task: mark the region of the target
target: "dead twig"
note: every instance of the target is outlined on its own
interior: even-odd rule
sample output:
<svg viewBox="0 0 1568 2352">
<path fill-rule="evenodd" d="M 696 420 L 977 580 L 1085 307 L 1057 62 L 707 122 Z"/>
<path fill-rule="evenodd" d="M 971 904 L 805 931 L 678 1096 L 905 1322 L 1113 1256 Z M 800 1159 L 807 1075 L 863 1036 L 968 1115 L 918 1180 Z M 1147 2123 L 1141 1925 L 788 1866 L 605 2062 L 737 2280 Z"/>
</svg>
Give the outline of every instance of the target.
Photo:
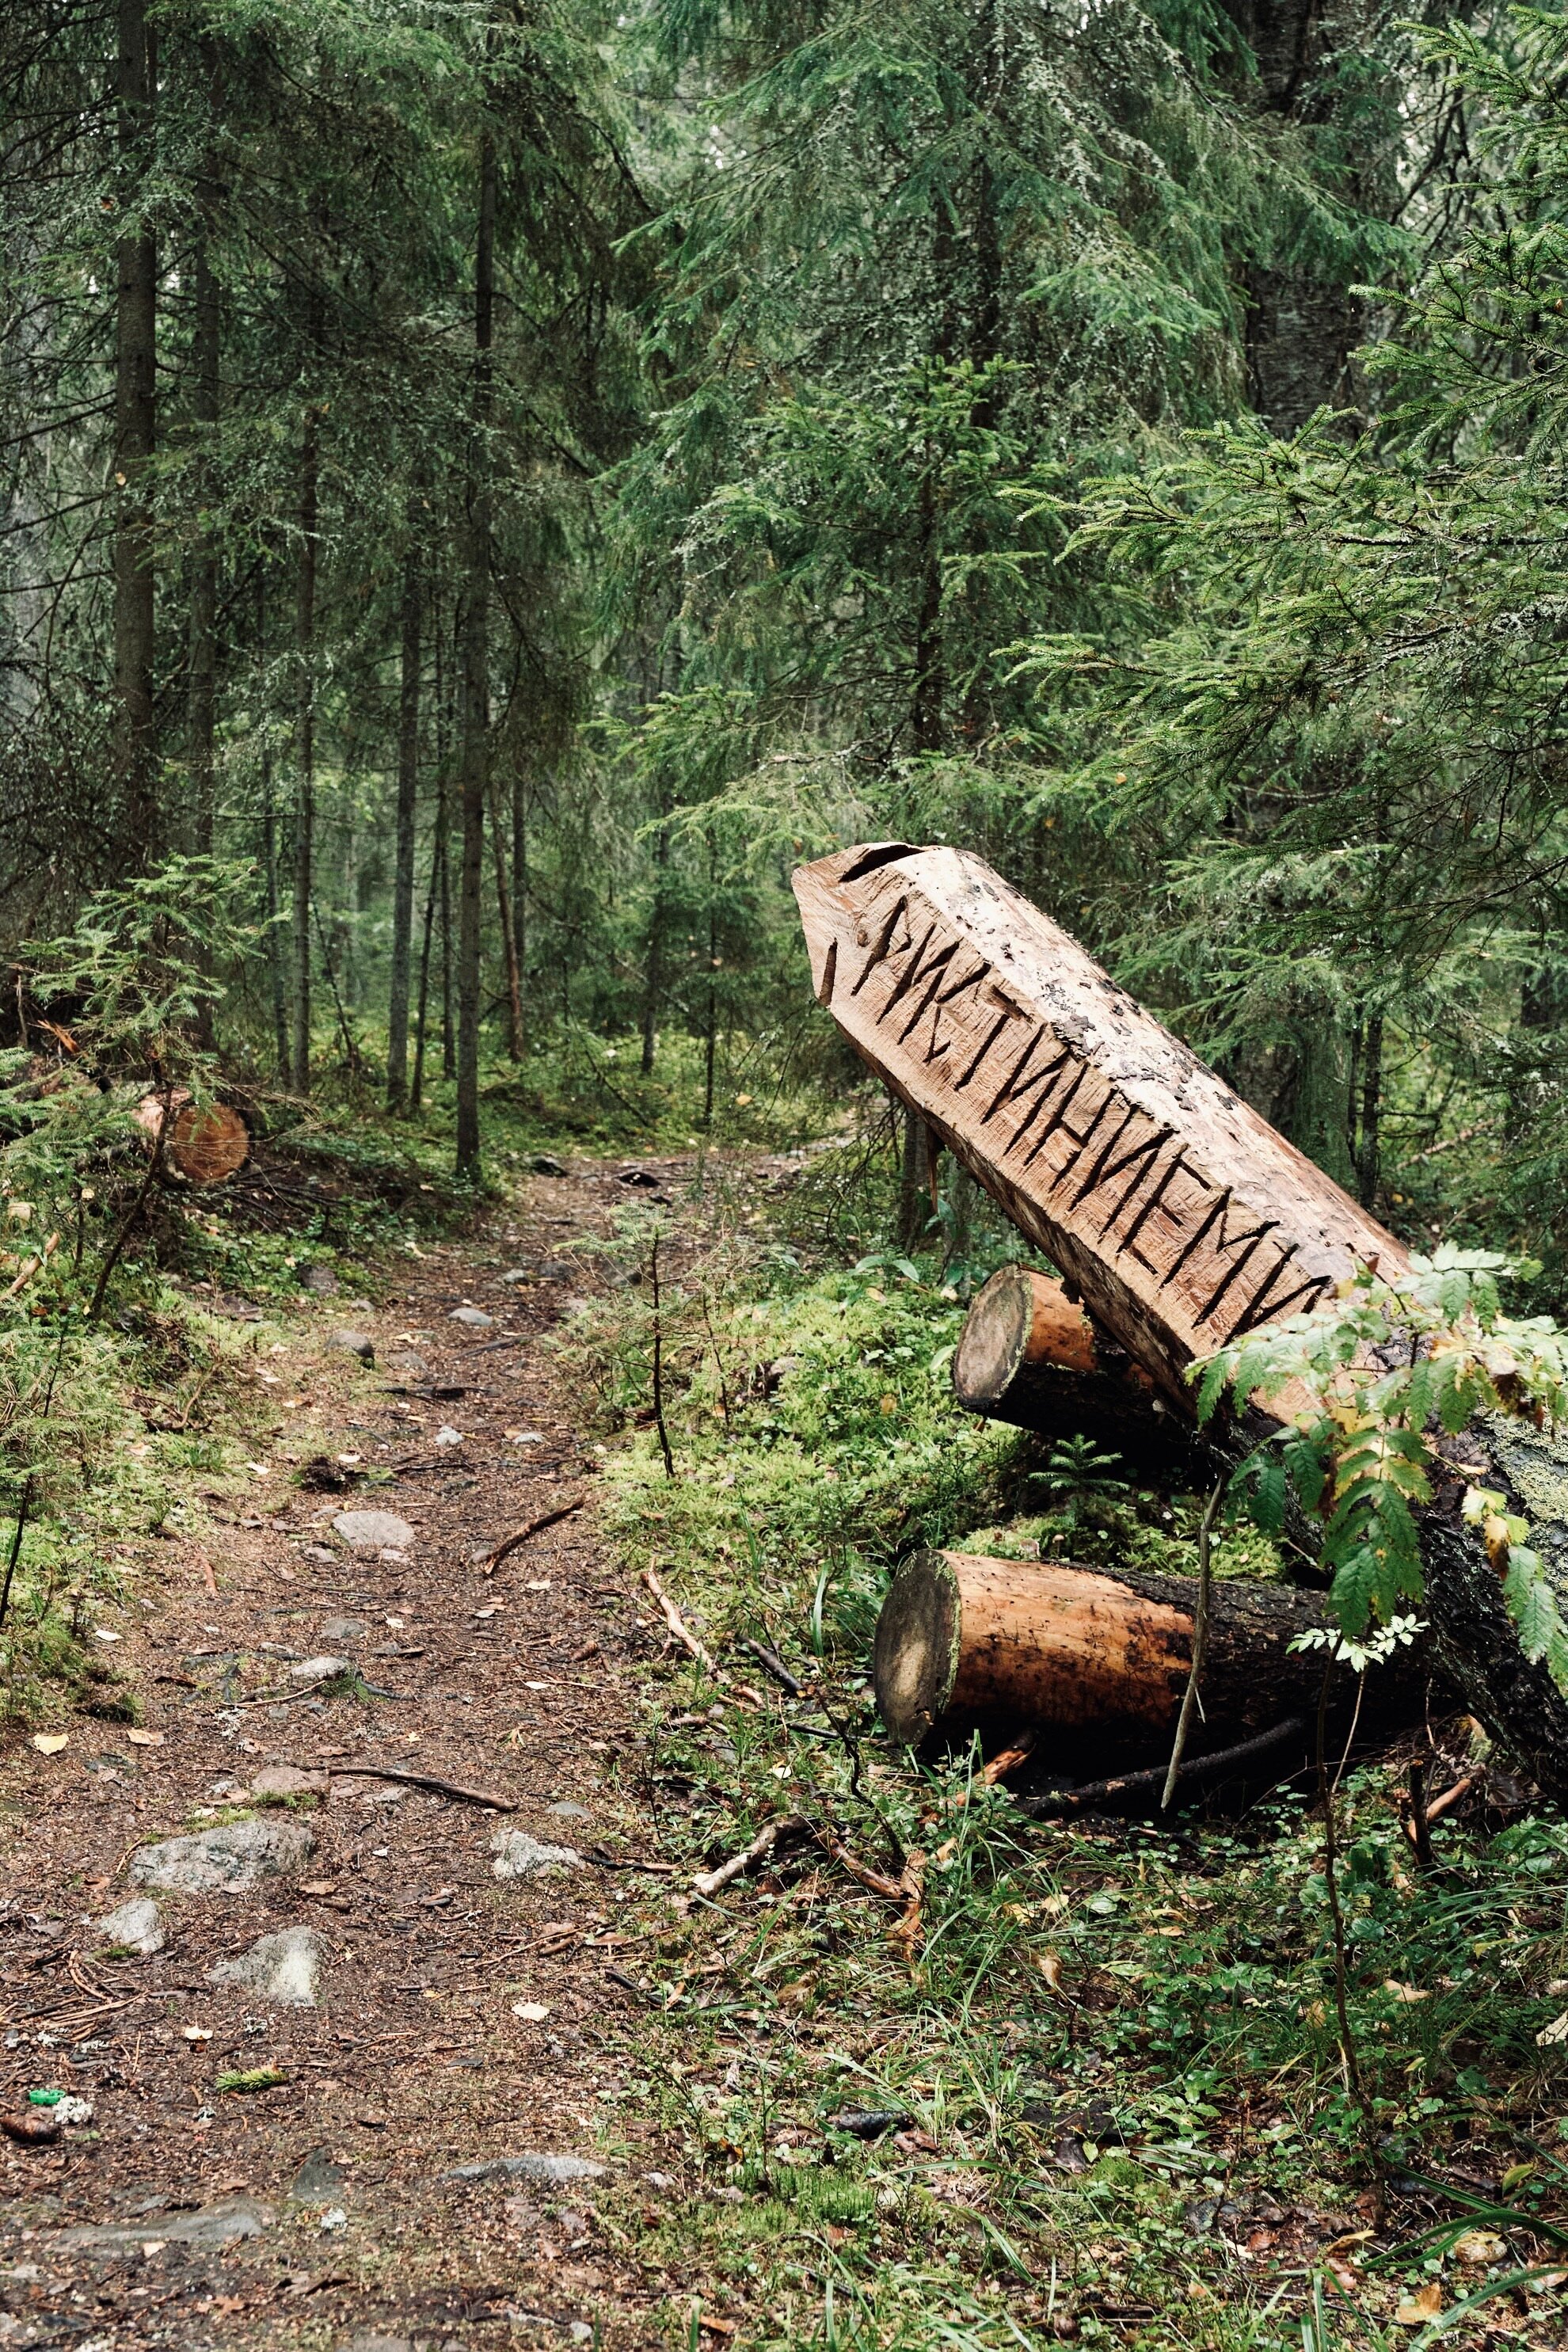
<svg viewBox="0 0 1568 2352">
<path fill-rule="evenodd" d="M 1166 1779 L 1168 1767 L 1159 1766 L 1071 1789 L 1014 1800 L 1021 1812 L 1035 1820 L 1048 1820 L 1109 1801 L 1144 1794 L 1160 1789 Z M 1184 1781 L 1209 1777 L 1245 1763 L 1301 1736 L 1306 1727 L 1302 1717 L 1292 1716 L 1271 1729 L 1205 1756 L 1183 1761 L 1179 1773 Z"/>
<path fill-rule="evenodd" d="M 1161 1811 L 1168 1810 L 1175 1793 L 1194 1712 L 1201 1712 L 1200 1685 L 1206 1656 L 1212 1584 L 1212 1534 L 1215 1520 L 1227 1479 L 1222 1475 L 1210 1492 L 1200 1523 L 1197 1545 L 1198 1582 L 1193 1629 L 1190 1670 L 1177 1720 L 1168 1770 L 1161 1799 Z"/>
<path fill-rule="evenodd" d="M 533 1518 L 504 1539 L 485 1562 L 482 1573 L 489 1577 L 513 1552 L 537 1534 L 572 1516 L 584 1506 L 587 1496 L 580 1496 Z"/>
<path fill-rule="evenodd" d="M 896 1879 L 862 1863 L 846 1848 L 832 1831 L 825 1826 L 816 1825 L 813 1832 L 818 1842 L 833 1860 L 868 1888 L 887 1899 L 902 1902 L 907 1901 L 910 1890 L 902 1878 Z"/>
<path fill-rule="evenodd" d="M 751 1637 L 742 1637 L 741 1646 L 754 1657 L 772 1679 L 792 1697 L 799 1697 L 803 1686 L 773 1651 Z"/>
<path fill-rule="evenodd" d="M 694 1893 L 710 1899 L 724 1886 L 746 1873 L 769 1853 L 784 1832 L 804 1831 L 806 1825 L 799 1815 L 782 1816 L 767 1824 L 747 1846 L 710 1871 L 694 1876 L 692 1883 Z"/>
<path fill-rule="evenodd" d="M 719 1671 L 710 1653 L 686 1624 L 679 1610 L 665 1591 L 656 1573 L 649 1568 L 643 1571 L 643 1581 L 660 1606 L 671 1633 L 715 1678 L 719 1679 Z"/>
<path fill-rule="evenodd" d="M 517 1811 L 518 1802 L 495 1791 L 468 1787 L 430 1774 L 369 1763 L 362 1765 L 326 1763 L 311 1766 L 300 1766 L 293 1769 L 324 1772 L 333 1778 L 359 1777 L 384 1780 L 419 1789 L 502 1811 Z"/>
</svg>

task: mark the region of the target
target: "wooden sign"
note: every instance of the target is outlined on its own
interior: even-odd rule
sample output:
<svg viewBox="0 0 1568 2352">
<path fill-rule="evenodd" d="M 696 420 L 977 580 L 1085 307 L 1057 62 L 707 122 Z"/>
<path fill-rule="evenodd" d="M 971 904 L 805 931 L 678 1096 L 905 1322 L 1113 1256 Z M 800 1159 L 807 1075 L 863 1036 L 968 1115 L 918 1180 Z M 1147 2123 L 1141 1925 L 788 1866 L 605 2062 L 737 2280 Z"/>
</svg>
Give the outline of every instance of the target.
<svg viewBox="0 0 1568 2352">
<path fill-rule="evenodd" d="M 1104 973 L 1076 941 L 974 856 L 957 850 L 885 844 L 857 847 L 797 870 L 795 881 L 817 995 L 866 1060 L 971 1170 L 1014 1223 L 1050 1257 L 1110 1333 L 1190 1412 L 1184 1368 L 1253 1326 L 1309 1309 L 1363 1261 L 1394 1274 L 1406 1264 L 1401 1244 Z"/>
</svg>

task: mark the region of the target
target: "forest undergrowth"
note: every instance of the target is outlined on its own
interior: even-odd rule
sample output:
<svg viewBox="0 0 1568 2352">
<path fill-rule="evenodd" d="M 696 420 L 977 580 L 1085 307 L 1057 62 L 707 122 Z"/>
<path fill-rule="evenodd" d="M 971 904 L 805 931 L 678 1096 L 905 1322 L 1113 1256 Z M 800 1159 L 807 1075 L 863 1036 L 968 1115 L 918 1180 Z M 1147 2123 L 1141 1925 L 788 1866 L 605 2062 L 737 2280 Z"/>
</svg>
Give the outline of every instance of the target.
<svg viewBox="0 0 1568 2352">
<path fill-rule="evenodd" d="M 840 1150 L 773 1193 L 743 1180 L 623 1218 L 608 1296 L 578 1315 L 563 1340 L 605 1433 L 609 1524 L 631 1573 L 652 1578 L 684 1625 L 642 1693 L 661 1852 L 706 1871 L 776 1829 L 756 1874 L 644 1907 L 628 1966 L 648 2003 L 647 2095 L 730 2200 L 648 2222 L 658 2256 L 767 2312 L 774 2343 L 988 2346 L 1060 2339 L 1222 2347 L 1558 2341 L 1568 2269 L 1568 1832 L 1530 1807 L 1468 1719 L 1439 1726 L 1421 1745 L 1435 1790 L 1470 1779 L 1419 1868 L 1398 1808 L 1408 1749 L 1348 1769 L 1336 1799 L 1349 2017 L 1378 2133 L 1370 2150 L 1336 2032 L 1322 1821 L 1309 1775 L 1227 1812 L 1188 1808 L 1168 1822 L 1032 1822 L 981 1776 L 978 1750 L 921 1759 L 889 1748 L 869 1699 L 869 1635 L 891 1566 L 922 1542 L 1192 1573 L 1203 1499 L 1141 1487 L 1131 1465 L 970 1421 L 952 1407 L 946 1371 L 970 1286 L 1008 1243 L 1000 1228 L 929 1233 L 930 1251 L 858 1245 L 844 1202 L 859 1199 L 865 1244 L 887 1224 L 865 1164 Z M 1223 1529 L 1216 1573 L 1279 1573 L 1268 1539 L 1245 1522 Z M 1374 2229 L 1373 2164 L 1389 2193 L 1390 2226 Z"/>
</svg>

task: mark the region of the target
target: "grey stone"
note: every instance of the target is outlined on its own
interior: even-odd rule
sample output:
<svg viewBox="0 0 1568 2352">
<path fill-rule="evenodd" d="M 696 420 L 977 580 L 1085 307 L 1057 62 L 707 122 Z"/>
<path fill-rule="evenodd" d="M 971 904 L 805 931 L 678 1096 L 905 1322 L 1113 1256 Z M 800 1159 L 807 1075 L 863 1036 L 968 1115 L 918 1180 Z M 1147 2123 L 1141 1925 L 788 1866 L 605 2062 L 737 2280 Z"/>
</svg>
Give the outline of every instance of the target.
<svg viewBox="0 0 1568 2352">
<path fill-rule="evenodd" d="M 350 1661 L 341 1656 L 319 1654 L 296 1663 L 289 1667 L 289 1680 L 299 1685 L 309 1685 L 321 1684 L 340 1678 L 351 1672 Z"/>
<path fill-rule="evenodd" d="M 274 1816 L 251 1817 L 218 1825 L 196 1834 L 174 1838 L 138 1849 L 130 1861 L 130 1874 L 139 1884 L 190 1893 L 240 1890 L 268 1878 L 298 1871 L 315 1850 L 315 1836 L 305 1824 Z"/>
<path fill-rule="evenodd" d="M 500 1879 L 519 1879 L 545 1874 L 559 1868 L 581 1868 L 581 1856 L 574 1849 L 541 1843 L 521 1829 L 501 1829 L 492 1836 L 491 1848 L 496 1856 L 492 1873 Z"/>
<path fill-rule="evenodd" d="M 313 1265 L 306 1269 L 301 1278 L 303 1288 L 318 1296 L 334 1295 L 338 1289 L 337 1276 L 329 1267 L 320 1265 Z"/>
<path fill-rule="evenodd" d="M 329 2149 L 321 2147 L 312 2151 L 304 2158 L 288 2191 L 288 2202 L 299 2205 L 331 2205 L 338 2203 L 348 2176 L 344 2168 L 332 2161 Z"/>
<path fill-rule="evenodd" d="M 346 1511 L 336 1515 L 332 1522 L 334 1531 L 353 1549 L 377 1550 L 384 1548 L 405 1549 L 415 1542 L 416 1531 L 410 1522 L 393 1513 L 375 1510 Z"/>
<path fill-rule="evenodd" d="M 250 1793 L 254 1796 L 286 1797 L 310 1794 L 325 1794 L 329 1785 L 328 1777 L 324 1772 L 313 1771 L 289 1765 L 266 1766 L 256 1774 L 250 1784 Z"/>
<path fill-rule="evenodd" d="M 605 2165 L 574 2156 L 532 2151 L 514 2156 L 499 2158 L 456 2168 L 445 2176 L 447 2179 L 468 2181 L 504 2179 L 523 2179 L 556 2186 L 577 2180 L 596 2180 L 608 2176 Z"/>
<path fill-rule="evenodd" d="M 503 1286 L 513 1286 L 526 1283 L 531 1277 L 529 1269 L 521 1267 L 508 1270 L 500 1275 L 500 1281 Z"/>
<path fill-rule="evenodd" d="M 149 1958 L 164 1948 L 166 1939 L 157 1905 L 150 1896 L 132 1897 L 95 1923 L 99 1933 L 110 1946 Z"/>
<path fill-rule="evenodd" d="M 590 1810 L 573 1801 L 565 1800 L 552 1804 L 546 1809 L 550 1817 L 558 1819 L 587 1822 L 593 1818 Z"/>
<path fill-rule="evenodd" d="M 51 2243 L 58 2251 L 133 2252 L 151 2242 L 175 2242 L 216 2250 L 242 2239 L 258 2236 L 276 2217 L 271 2208 L 244 2196 L 222 2200 L 193 2212 L 158 2213 L 137 2225 L 117 2224 L 84 2225 L 55 2232 Z"/>
<path fill-rule="evenodd" d="M 309 1926 L 300 1925 L 260 1937 L 237 1958 L 217 1964 L 207 1971 L 207 1981 L 220 1985 L 231 1984 L 246 1988 L 282 2005 L 301 2008 L 316 2006 L 322 1953 L 321 1941 Z"/>
<path fill-rule="evenodd" d="M 363 1621 L 351 1617 L 333 1617 L 325 1621 L 321 1630 L 321 1638 L 326 1645 L 342 1645 L 363 1638 L 370 1630 Z"/>
<path fill-rule="evenodd" d="M 490 1328 L 493 1318 L 482 1310 L 470 1306 L 462 1306 L 451 1311 L 448 1318 L 468 1328 L 477 1329 Z"/>
<path fill-rule="evenodd" d="M 427 1360 L 416 1351 L 405 1349 L 393 1351 L 384 1360 L 384 1368 L 394 1380 L 410 1386 L 425 1386 L 431 1379 L 431 1368 Z"/>
<path fill-rule="evenodd" d="M 374 2328 L 360 2329 L 349 2339 L 347 2352 L 417 2352 L 413 2339 L 392 2335 Z"/>
<path fill-rule="evenodd" d="M 367 1365 L 374 1363 L 374 1343 L 368 1334 L 351 1328 L 344 1328 L 332 1332 L 327 1343 L 332 1349 L 353 1353 Z"/>
</svg>

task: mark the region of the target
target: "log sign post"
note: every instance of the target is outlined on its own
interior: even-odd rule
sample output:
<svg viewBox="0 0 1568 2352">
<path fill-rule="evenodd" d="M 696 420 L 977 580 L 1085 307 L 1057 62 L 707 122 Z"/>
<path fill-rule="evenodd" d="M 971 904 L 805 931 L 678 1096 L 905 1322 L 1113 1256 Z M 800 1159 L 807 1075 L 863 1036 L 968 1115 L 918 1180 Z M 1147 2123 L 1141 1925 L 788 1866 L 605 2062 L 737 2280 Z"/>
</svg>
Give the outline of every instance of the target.
<svg viewBox="0 0 1568 2352">
<path fill-rule="evenodd" d="M 850 849 L 796 870 L 795 881 L 816 995 L 869 1065 L 962 1162 L 1064 1277 L 1068 1296 L 1147 1377 L 1152 1397 L 1190 1425 L 1194 1403 L 1186 1368 L 1258 1324 L 1309 1310 L 1363 1264 L 1396 1279 L 1408 1262 L 1399 1243 L 1112 981 L 1069 936 L 969 853 L 881 843 Z M 1544 1476 L 1568 1499 L 1568 1452 L 1525 1429 L 1466 1431 L 1452 1478 L 1436 1477 L 1434 1501 L 1420 1516 L 1430 1621 L 1442 1669 L 1552 1794 L 1568 1794 L 1568 1709 L 1544 1670 L 1523 1659 L 1482 1544 L 1461 1524 L 1458 1501 L 1469 1478 L 1500 1488 L 1534 1522 L 1544 1551 L 1539 1489 Z M 910 1723 L 942 1707 L 945 1674 L 921 1674 Z M 1088 1363 L 1082 1369 L 1103 1405 L 1113 1384 Z M 948 1637 L 956 1676 L 963 1634 L 956 1624 Z M 1516 1500 L 1533 1480 L 1536 1504 Z"/>
</svg>

